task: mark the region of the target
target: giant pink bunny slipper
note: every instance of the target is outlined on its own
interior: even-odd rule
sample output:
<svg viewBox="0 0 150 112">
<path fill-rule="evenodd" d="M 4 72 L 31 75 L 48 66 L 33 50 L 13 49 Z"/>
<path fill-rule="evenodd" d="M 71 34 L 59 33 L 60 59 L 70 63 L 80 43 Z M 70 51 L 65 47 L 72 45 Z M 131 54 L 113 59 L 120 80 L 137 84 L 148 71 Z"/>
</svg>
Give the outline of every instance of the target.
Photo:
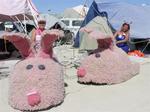
<svg viewBox="0 0 150 112">
<path fill-rule="evenodd" d="M 43 32 L 42 39 L 41 48 L 40 52 L 36 53 L 35 53 L 30 50 L 29 51 L 30 47 L 29 39 L 25 38 L 25 35 L 21 34 L 14 33 L 12 34 L 6 34 L 8 40 L 12 42 L 19 50 L 24 57 L 25 59 L 17 63 L 14 68 L 10 76 L 9 93 L 9 103 L 13 108 L 24 111 L 32 111 L 41 110 L 53 107 L 58 105 L 62 103 L 64 99 L 65 95 L 64 83 L 63 76 L 63 71 L 61 66 L 56 62 L 52 59 L 48 51 L 51 51 L 49 46 L 50 45 L 51 46 L 54 41 L 61 35 L 58 30 L 53 30 L 51 31 L 47 31 Z"/>
<path fill-rule="evenodd" d="M 82 28 L 81 31 L 84 31 L 88 33 L 89 34 L 89 38 L 94 39 L 96 39 L 98 43 L 98 47 L 92 54 L 88 56 L 81 62 L 81 66 L 78 69 L 77 73 L 78 77 L 78 81 L 79 83 L 94 84 L 115 84 L 123 82 L 128 80 L 140 72 L 139 71 L 140 68 L 138 63 L 134 63 L 129 60 L 127 54 L 115 45 L 113 45 L 113 41 L 111 37 L 103 34 L 99 31 L 95 31 L 90 29 L 84 28 Z"/>
</svg>

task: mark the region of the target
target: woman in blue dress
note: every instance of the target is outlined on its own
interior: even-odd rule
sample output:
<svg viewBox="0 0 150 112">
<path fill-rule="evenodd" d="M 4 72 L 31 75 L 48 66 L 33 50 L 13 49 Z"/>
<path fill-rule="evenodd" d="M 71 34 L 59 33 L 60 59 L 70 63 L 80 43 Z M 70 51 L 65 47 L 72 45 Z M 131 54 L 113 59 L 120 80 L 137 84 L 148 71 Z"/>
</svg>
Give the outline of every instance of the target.
<svg viewBox="0 0 150 112">
<path fill-rule="evenodd" d="M 129 47 L 127 43 L 129 39 L 129 37 L 130 25 L 128 23 L 124 23 L 121 28 L 121 30 L 116 32 L 114 35 L 115 41 L 116 41 L 116 45 L 127 53 L 129 52 Z"/>
</svg>

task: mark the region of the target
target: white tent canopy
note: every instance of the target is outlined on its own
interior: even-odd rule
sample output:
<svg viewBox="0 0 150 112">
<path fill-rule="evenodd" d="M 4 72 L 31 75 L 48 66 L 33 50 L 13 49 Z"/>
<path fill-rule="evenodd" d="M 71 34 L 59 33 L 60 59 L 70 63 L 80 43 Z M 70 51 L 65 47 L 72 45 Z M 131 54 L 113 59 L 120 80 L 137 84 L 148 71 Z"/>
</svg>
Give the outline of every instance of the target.
<svg viewBox="0 0 150 112">
<path fill-rule="evenodd" d="M 12 21 L 16 20 L 16 16 L 19 20 L 30 19 L 36 17 L 38 14 L 38 12 L 31 0 L 0 0 L 0 21 L 10 21 L 14 20 Z"/>
<path fill-rule="evenodd" d="M 73 9 L 77 12 L 82 16 L 85 17 L 89 9 L 89 8 L 83 5 L 79 5 L 72 8 Z"/>
<path fill-rule="evenodd" d="M 46 29 L 50 29 L 55 23 L 59 23 L 62 28 L 65 28 L 66 26 L 61 20 L 54 16 L 49 14 L 40 14 L 39 17 L 44 18 L 42 19 L 46 20 Z"/>
<path fill-rule="evenodd" d="M 66 18 L 84 18 L 86 15 L 89 9 L 89 8 L 83 5 L 79 5 L 71 8 L 64 9 L 66 10 L 63 12 L 63 17 Z"/>
</svg>

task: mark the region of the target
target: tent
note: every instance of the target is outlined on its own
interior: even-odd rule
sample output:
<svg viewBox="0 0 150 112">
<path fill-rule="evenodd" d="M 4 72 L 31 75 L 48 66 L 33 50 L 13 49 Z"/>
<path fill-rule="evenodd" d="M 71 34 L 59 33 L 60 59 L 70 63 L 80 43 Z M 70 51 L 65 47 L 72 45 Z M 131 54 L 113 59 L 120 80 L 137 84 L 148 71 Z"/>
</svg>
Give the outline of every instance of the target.
<svg viewBox="0 0 150 112">
<path fill-rule="evenodd" d="M 92 4 L 87 15 L 85 20 L 84 21 L 82 26 L 84 26 L 89 22 L 89 18 L 91 21 L 95 16 L 100 15 L 98 16 L 105 15 L 108 19 L 108 21 L 114 29 L 119 30 L 122 24 L 122 23 L 126 22 L 131 23 L 130 37 L 136 39 L 145 39 L 150 38 L 150 30 L 149 32 L 150 26 L 150 6 L 146 5 L 136 5 L 123 2 L 122 2 L 118 0 L 94 0 Z M 73 45 L 79 47 L 80 45 L 78 34 L 76 38 L 75 45 Z"/>
<path fill-rule="evenodd" d="M 37 17 L 38 13 L 38 12 L 31 0 L 1 0 L 0 3 L 0 22 L 9 21 L 18 21 L 22 20 L 35 19 Z"/>
<path fill-rule="evenodd" d="M 108 25 L 106 17 L 96 16 L 98 17 L 96 17 L 89 22 L 85 27 L 91 29 L 99 30 L 105 34 L 109 35 L 113 35 L 111 29 Z M 80 42 L 80 48 L 78 49 L 83 50 L 92 50 L 97 48 L 97 41 L 94 39 L 88 38 L 88 34 L 85 32 L 81 32 L 80 30 L 79 34 L 81 38 L 80 39 L 81 44 Z"/>
<path fill-rule="evenodd" d="M 44 18 L 46 21 L 46 29 L 50 29 L 55 23 L 59 23 L 63 29 L 64 28 L 67 26 L 61 21 L 61 20 L 54 16 L 50 14 L 40 14 L 40 17 Z"/>
<path fill-rule="evenodd" d="M 83 27 L 87 24 L 94 18 L 97 16 L 98 16 L 98 15 L 100 12 L 98 10 L 97 3 L 94 1 L 90 7 L 86 16 L 83 22 L 82 23 L 81 27 Z M 80 47 L 80 39 L 81 41 L 80 37 L 79 32 L 76 34 L 76 38 L 74 43 L 74 47 Z M 98 13 L 96 12 L 98 11 Z"/>
<path fill-rule="evenodd" d="M 108 16 L 108 19 L 111 24 L 115 29 L 119 29 L 122 23 L 126 22 L 131 23 L 131 31 L 130 29 L 131 38 L 143 38 L 150 38 L 150 30 L 149 32 L 150 26 L 150 13 L 149 15 L 150 10 L 150 6 L 139 5 L 135 5 L 123 2 L 115 2 L 111 0 L 105 0 L 104 2 L 102 1 L 97 3 L 99 11 L 102 12 L 106 12 Z"/>
<path fill-rule="evenodd" d="M 77 6 L 70 8 L 65 9 L 62 15 L 64 19 L 65 18 L 84 18 L 85 17 L 87 13 L 89 8 L 87 8 L 87 7 L 83 5 L 78 5 L 80 6 Z"/>
<path fill-rule="evenodd" d="M 26 33 L 27 33 L 27 21 L 30 20 L 34 20 L 35 23 L 37 23 L 37 20 L 38 12 L 31 0 L 0 0 L 0 23 L 6 22 L 10 21 L 15 23 L 14 24 L 18 24 L 20 28 L 24 29 L 22 31 Z M 9 42 L 5 40 L 1 35 L 3 32 L 2 30 L 0 33 L 0 57 L 5 57 L 3 58 L 9 57 L 11 53 L 10 52 L 14 51 L 14 49 L 12 50 L 13 47 L 12 46 L 10 47 L 9 46 L 13 44 L 9 43 L 6 42 Z M 16 25 L 14 26 L 18 27 Z M 9 47 L 10 49 L 9 51 Z"/>
<path fill-rule="evenodd" d="M 73 9 L 77 12 L 83 17 L 85 17 L 89 9 L 89 8 L 83 5 L 79 5 L 72 8 Z"/>
</svg>

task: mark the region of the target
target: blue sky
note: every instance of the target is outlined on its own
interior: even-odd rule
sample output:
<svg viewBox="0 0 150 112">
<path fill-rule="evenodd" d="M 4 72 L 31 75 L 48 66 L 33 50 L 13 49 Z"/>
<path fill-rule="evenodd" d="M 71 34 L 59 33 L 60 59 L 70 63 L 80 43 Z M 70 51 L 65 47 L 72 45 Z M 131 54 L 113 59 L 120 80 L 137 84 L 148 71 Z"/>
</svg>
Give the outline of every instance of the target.
<svg viewBox="0 0 150 112">
<path fill-rule="evenodd" d="M 51 10 L 51 12 L 56 13 L 63 12 L 64 10 L 65 9 L 69 7 L 78 6 L 76 5 L 84 4 L 86 0 L 32 0 L 34 4 L 35 4 L 37 8 L 40 12 L 44 12 L 45 13 L 49 11 L 47 10 Z M 120 1 L 124 1 L 136 4 L 140 4 L 145 3 L 150 4 L 150 0 L 117 0 Z M 87 0 L 87 3 L 85 3 L 89 6 L 93 0 Z"/>
<path fill-rule="evenodd" d="M 76 6 L 80 4 L 84 4 L 84 1 L 86 0 L 32 0 L 35 5 L 36 5 L 37 9 L 41 12 L 47 12 L 50 8 L 51 12 L 62 12 L 65 8 L 70 7 Z"/>
</svg>

